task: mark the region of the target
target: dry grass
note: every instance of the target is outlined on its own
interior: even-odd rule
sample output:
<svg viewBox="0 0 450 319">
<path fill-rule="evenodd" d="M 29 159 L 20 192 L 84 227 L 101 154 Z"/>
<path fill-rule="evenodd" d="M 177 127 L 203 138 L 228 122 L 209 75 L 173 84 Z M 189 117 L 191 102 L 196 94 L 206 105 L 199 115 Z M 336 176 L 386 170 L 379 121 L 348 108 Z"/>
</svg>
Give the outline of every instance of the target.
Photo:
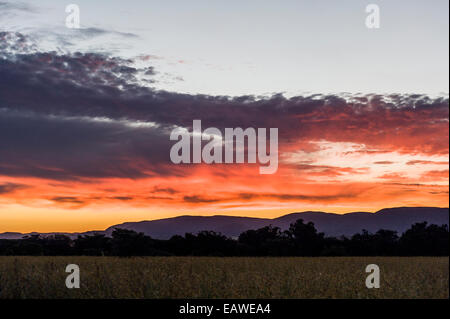
<svg viewBox="0 0 450 319">
<path fill-rule="evenodd" d="M 127 258 L 104 257 L 0 257 L 0 298 L 449 298 L 449 257 L 440 258 L 362 257 L 316 258 L 250 258 L 162 257 Z M 71 263 L 79 265 L 81 270 L 81 289 L 67 289 L 65 285 L 65 266 Z M 379 265 L 381 272 L 381 289 L 366 289 L 365 284 L 365 266 L 372 263 Z"/>
</svg>

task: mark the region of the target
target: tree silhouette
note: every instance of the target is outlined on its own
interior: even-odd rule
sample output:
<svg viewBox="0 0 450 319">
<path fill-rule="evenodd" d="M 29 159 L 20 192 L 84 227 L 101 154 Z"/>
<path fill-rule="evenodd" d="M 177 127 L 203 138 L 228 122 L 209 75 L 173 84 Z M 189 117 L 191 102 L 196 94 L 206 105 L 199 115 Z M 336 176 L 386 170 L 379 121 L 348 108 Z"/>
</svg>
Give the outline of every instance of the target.
<svg viewBox="0 0 450 319">
<path fill-rule="evenodd" d="M 83 255 L 99 256 L 103 256 L 107 254 L 107 253 L 111 248 L 111 238 L 106 237 L 106 235 L 102 234 L 95 234 L 90 236 L 79 236 L 74 242 L 74 248 L 77 253 Z"/>
<path fill-rule="evenodd" d="M 153 247 L 153 242 L 150 236 L 146 236 L 142 233 L 138 233 L 134 231 L 125 229 L 116 228 L 112 233 L 111 250 L 112 254 L 119 256 L 137 256 L 152 255 L 155 253 Z"/>
<path fill-rule="evenodd" d="M 244 232 L 239 236 L 238 241 L 243 245 L 242 249 L 246 251 L 248 255 L 266 255 L 270 256 L 285 255 L 289 254 L 292 249 L 286 234 L 282 232 L 280 228 L 271 225 L 255 230 L 249 230 Z"/>
<path fill-rule="evenodd" d="M 449 232 L 448 225 L 444 225 L 440 226 L 434 225 L 427 226 L 426 222 L 421 223 L 416 223 L 404 233 L 400 240 L 401 251 L 403 255 L 419 256 L 441 256 L 448 255 L 449 249 Z"/>
<path fill-rule="evenodd" d="M 197 234 L 188 233 L 183 236 L 176 235 L 168 240 L 156 240 L 143 234 L 131 230 L 115 228 L 111 237 L 101 234 L 79 236 L 75 241 L 64 235 L 56 235 L 48 236 L 34 235 L 14 240 L 0 239 L 0 255 L 45 255 L 54 256 L 58 255 L 133 256 L 166 256 L 170 255 L 185 256 L 362 256 L 449 256 L 449 230 L 447 225 L 427 225 L 427 223 L 417 223 L 413 225 L 399 237 L 395 231 L 381 229 L 374 234 L 370 233 L 366 230 L 354 235 L 350 238 L 342 237 L 338 238 L 330 237 L 325 238 L 323 233 L 319 233 L 311 222 L 307 223 L 300 219 L 283 232 L 279 227 L 267 226 L 259 229 L 246 231 L 240 234 L 238 240 L 231 239 L 219 233 L 211 231 L 202 231 Z"/>
<path fill-rule="evenodd" d="M 318 233 L 312 222 L 305 224 L 303 220 L 299 218 L 295 223 L 291 224 L 289 230 L 287 234 L 292 240 L 298 254 L 304 256 L 315 256 L 319 255 L 324 245 L 324 233 Z"/>
</svg>

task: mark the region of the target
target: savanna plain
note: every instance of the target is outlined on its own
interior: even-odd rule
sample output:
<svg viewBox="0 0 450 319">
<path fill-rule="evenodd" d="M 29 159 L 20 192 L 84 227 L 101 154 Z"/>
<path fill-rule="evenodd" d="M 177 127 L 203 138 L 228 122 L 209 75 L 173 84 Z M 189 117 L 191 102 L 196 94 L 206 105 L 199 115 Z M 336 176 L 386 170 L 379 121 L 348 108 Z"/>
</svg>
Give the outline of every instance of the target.
<svg viewBox="0 0 450 319">
<path fill-rule="evenodd" d="M 129 258 L 109 257 L 48 257 L 6 256 L 0 258 L 0 299 L 14 298 L 80 298 L 84 299 L 99 298 L 279 298 L 449 298 L 449 257 L 269 257 L 133 257 Z M 65 283 L 70 273 L 65 272 L 67 264 L 77 264 L 80 270 L 80 288 L 68 289 Z M 380 270 L 380 288 L 367 289 L 366 278 L 371 274 L 365 272 L 368 264 L 377 264 Z"/>
</svg>

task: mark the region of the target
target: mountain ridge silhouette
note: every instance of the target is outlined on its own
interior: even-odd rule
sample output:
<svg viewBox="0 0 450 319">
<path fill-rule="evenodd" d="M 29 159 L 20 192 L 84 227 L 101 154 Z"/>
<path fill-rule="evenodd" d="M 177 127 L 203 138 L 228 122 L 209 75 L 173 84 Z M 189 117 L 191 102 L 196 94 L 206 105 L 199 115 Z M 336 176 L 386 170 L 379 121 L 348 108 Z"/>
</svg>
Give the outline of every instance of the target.
<svg viewBox="0 0 450 319">
<path fill-rule="evenodd" d="M 375 232 L 382 228 L 396 231 L 400 234 L 410 227 L 414 223 L 426 221 L 430 224 L 449 224 L 449 208 L 429 207 L 395 207 L 393 208 L 385 208 L 373 213 L 369 212 L 355 212 L 340 214 L 315 211 L 294 212 L 275 218 L 263 218 L 219 215 L 207 216 L 185 215 L 169 218 L 131 222 L 127 222 L 111 226 L 104 230 L 92 231 L 77 233 L 66 233 L 62 232 L 42 233 L 35 232 L 29 233 L 22 233 L 10 232 L 0 233 L 0 239 L 19 239 L 25 236 L 40 234 L 44 236 L 60 234 L 75 238 L 79 235 L 105 234 L 109 236 L 115 228 L 123 228 L 145 233 L 155 239 L 168 239 L 175 235 L 183 235 L 187 233 L 197 233 L 204 230 L 219 232 L 228 237 L 235 238 L 241 233 L 247 230 L 259 228 L 270 225 L 279 227 L 283 230 L 288 229 L 290 224 L 301 218 L 306 222 L 313 222 L 319 232 L 324 232 L 326 236 L 350 236 L 365 229 L 370 232 Z"/>
</svg>

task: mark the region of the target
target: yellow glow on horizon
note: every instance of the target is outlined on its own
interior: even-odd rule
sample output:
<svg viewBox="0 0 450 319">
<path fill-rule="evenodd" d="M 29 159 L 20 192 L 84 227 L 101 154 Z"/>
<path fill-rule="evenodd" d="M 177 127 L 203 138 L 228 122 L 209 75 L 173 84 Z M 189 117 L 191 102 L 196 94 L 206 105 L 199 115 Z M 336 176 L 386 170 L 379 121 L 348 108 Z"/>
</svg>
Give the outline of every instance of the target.
<svg viewBox="0 0 450 319">
<path fill-rule="evenodd" d="M 208 216 L 219 215 L 266 218 L 273 219 L 287 214 L 306 211 L 320 211 L 330 213 L 344 214 L 351 212 L 374 212 L 387 207 L 379 206 L 375 207 L 339 206 L 316 206 L 315 208 L 305 205 L 299 205 L 295 208 L 261 209 L 237 209 L 216 211 L 212 213 L 206 209 L 186 209 L 173 211 L 158 210 L 150 208 L 140 208 L 106 207 L 93 209 L 91 208 L 84 208 L 76 210 L 56 208 L 34 208 L 18 205 L 0 206 L 0 219 L 2 222 L 0 225 L 0 233 L 5 232 L 18 232 L 22 233 L 37 232 L 81 232 L 97 230 L 104 230 L 109 227 L 118 224 L 126 222 L 136 222 L 146 220 L 153 220 L 176 217 L 183 215 Z M 391 207 L 405 206 L 406 203 L 399 203 L 399 205 L 392 205 Z M 444 204 L 439 207 L 449 207 Z M 422 206 L 420 205 L 407 205 L 410 206 Z"/>
</svg>

